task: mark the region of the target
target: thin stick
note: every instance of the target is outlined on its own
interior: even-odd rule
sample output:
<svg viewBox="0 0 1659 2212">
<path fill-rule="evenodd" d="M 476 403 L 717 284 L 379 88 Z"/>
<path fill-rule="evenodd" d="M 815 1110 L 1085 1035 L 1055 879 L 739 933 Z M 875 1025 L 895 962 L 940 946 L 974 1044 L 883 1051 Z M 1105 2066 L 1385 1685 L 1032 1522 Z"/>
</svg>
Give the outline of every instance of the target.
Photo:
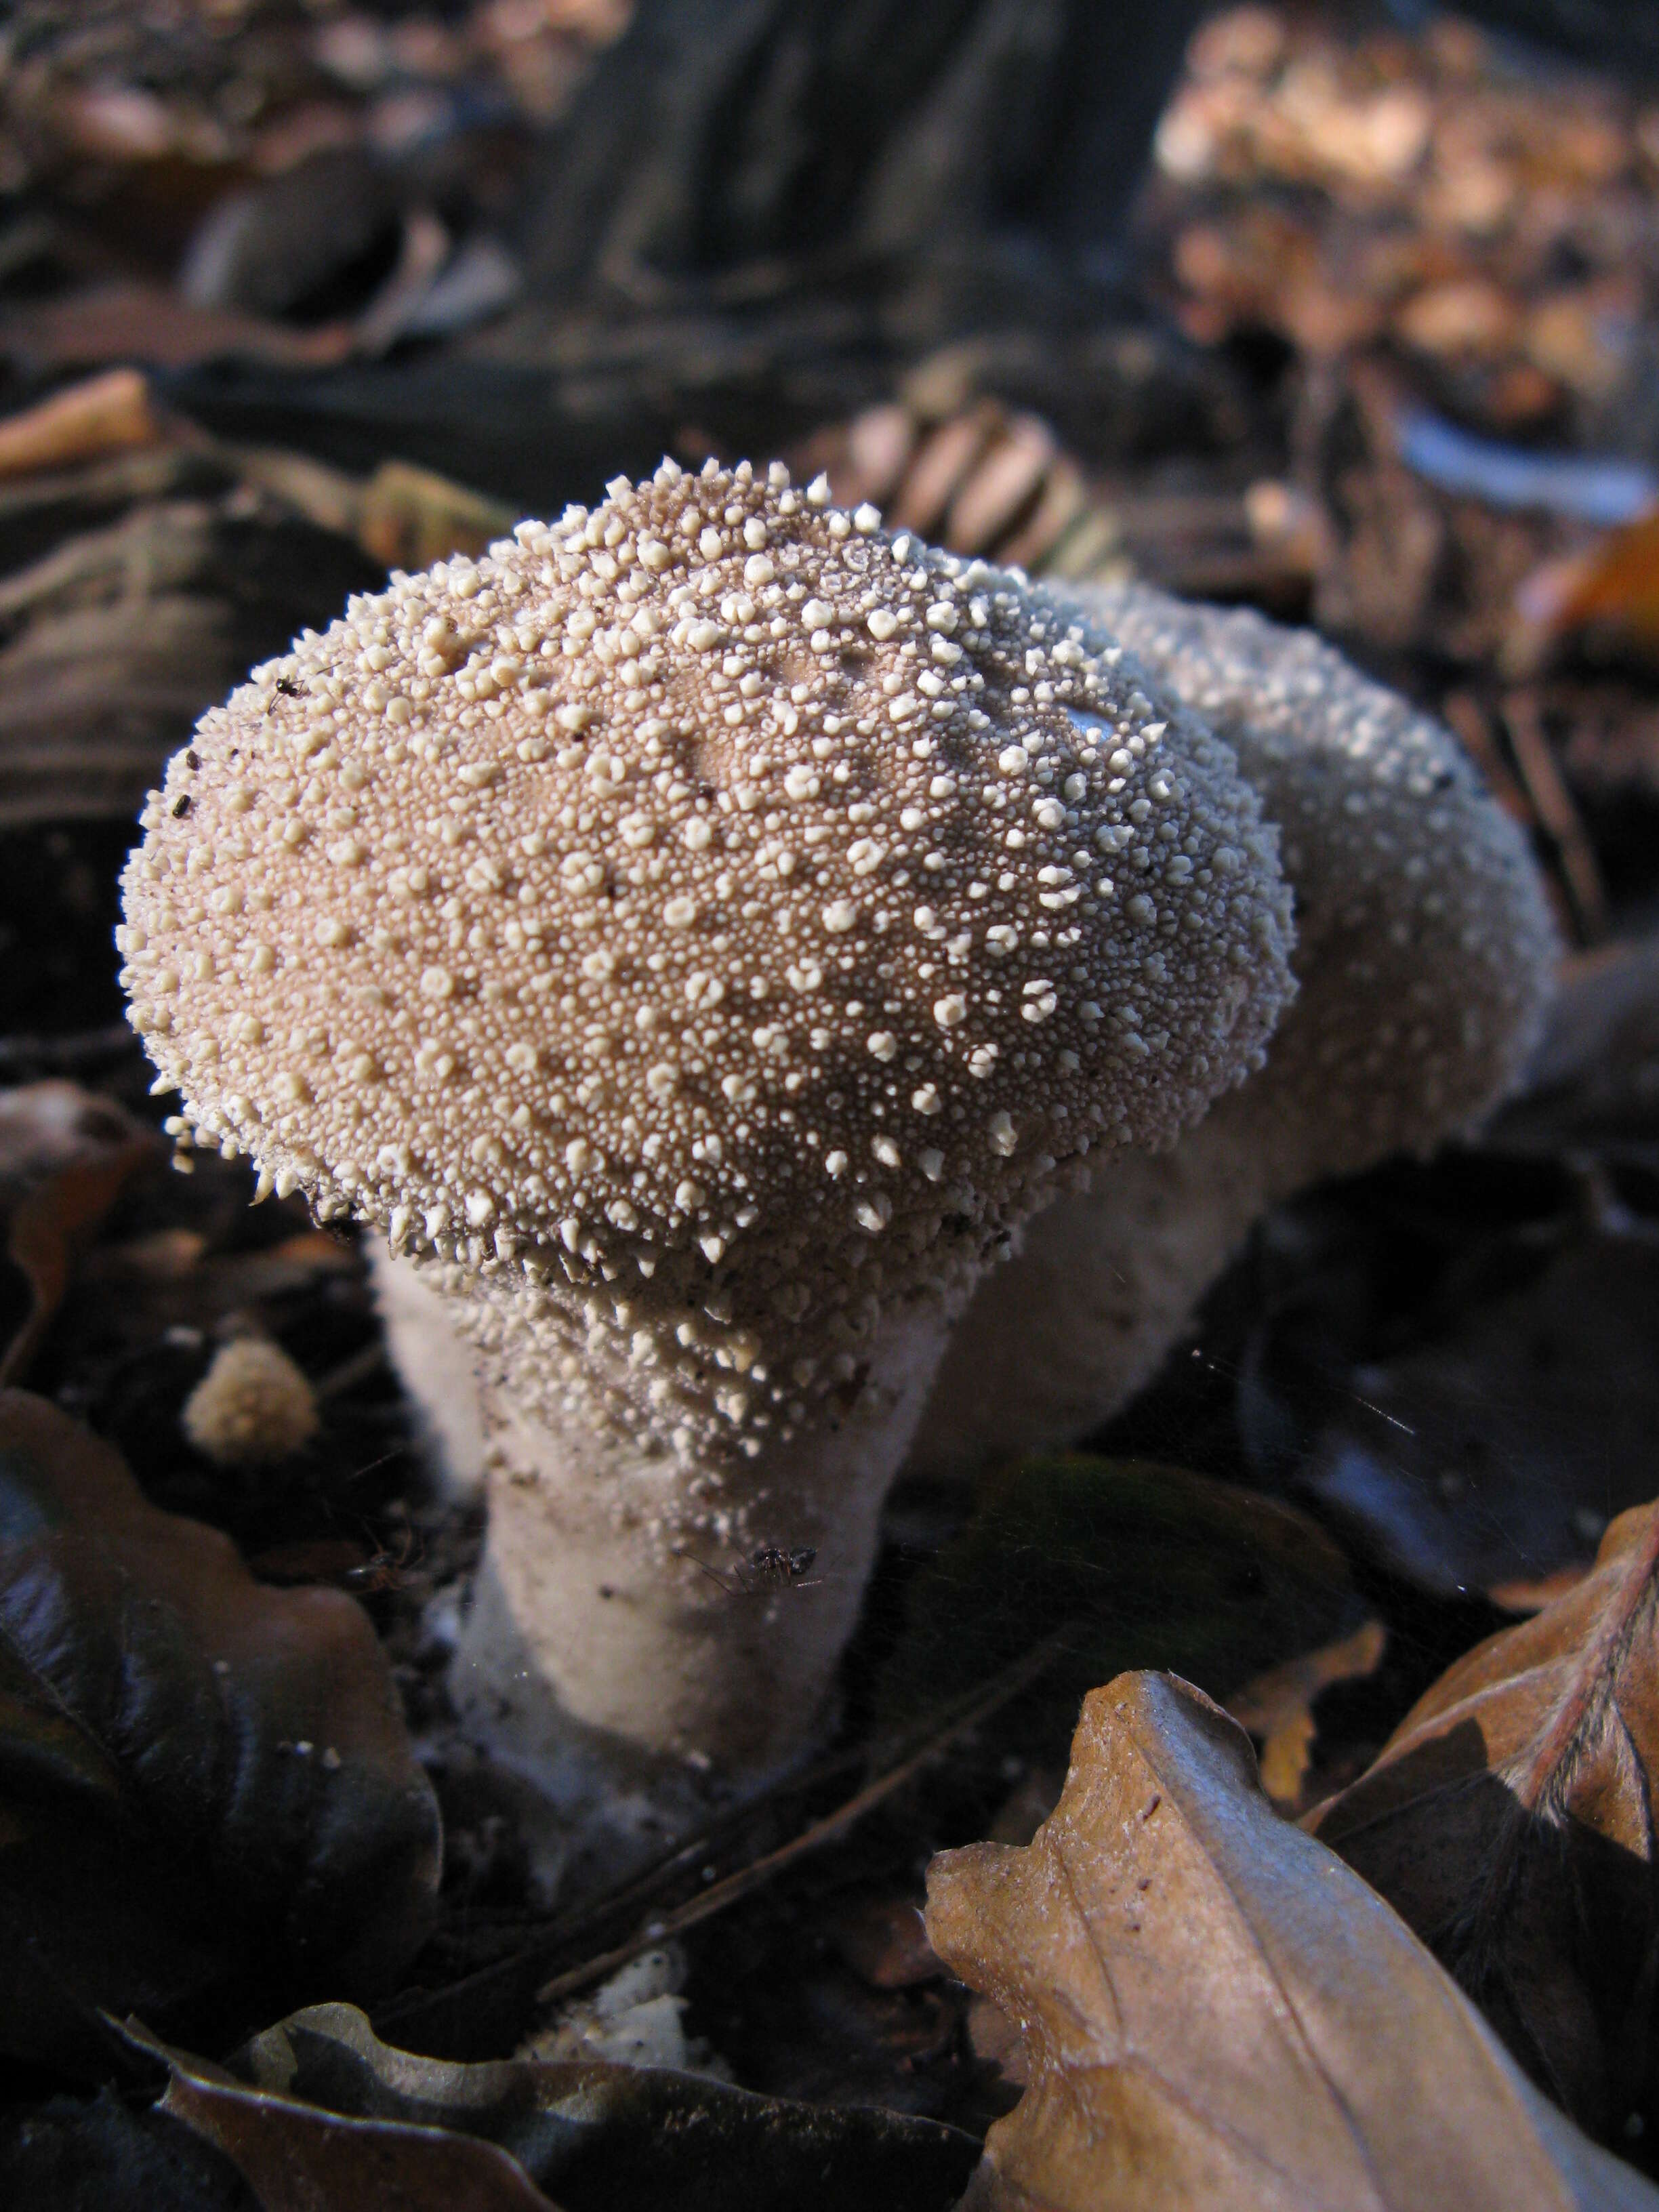
<svg viewBox="0 0 1659 2212">
<path fill-rule="evenodd" d="M 626 1942 L 556 1976 L 536 1992 L 538 2002 L 551 2002 L 574 1994 L 612 1974 L 654 1946 L 708 1920 L 766 1884 L 778 1873 L 845 1832 L 872 1808 L 898 1790 L 941 1751 L 1037 1680 L 1060 1651 L 1073 1624 L 1068 1620 L 1002 1674 L 964 1711 L 904 1760 L 872 1781 L 833 1812 L 786 1844 L 655 1921 Z"/>
<path fill-rule="evenodd" d="M 1520 823 L 1530 829 L 1538 820 L 1536 810 L 1495 739 L 1486 713 L 1474 691 L 1464 688 L 1448 694 L 1441 703 L 1443 717 L 1473 760 L 1499 805 Z"/>
<path fill-rule="evenodd" d="M 387 1357 L 384 1343 L 380 1339 L 328 1371 L 313 1384 L 314 1396 L 321 1402 L 328 1402 L 352 1390 L 357 1384 L 372 1377 L 386 1364 Z"/>
<path fill-rule="evenodd" d="M 1513 690 L 1504 696 L 1502 713 L 1516 764 L 1540 821 L 1557 849 L 1562 872 L 1583 943 L 1594 944 L 1607 935 L 1608 922 L 1607 897 L 1591 842 L 1546 736 L 1537 694 L 1530 690 Z"/>
</svg>

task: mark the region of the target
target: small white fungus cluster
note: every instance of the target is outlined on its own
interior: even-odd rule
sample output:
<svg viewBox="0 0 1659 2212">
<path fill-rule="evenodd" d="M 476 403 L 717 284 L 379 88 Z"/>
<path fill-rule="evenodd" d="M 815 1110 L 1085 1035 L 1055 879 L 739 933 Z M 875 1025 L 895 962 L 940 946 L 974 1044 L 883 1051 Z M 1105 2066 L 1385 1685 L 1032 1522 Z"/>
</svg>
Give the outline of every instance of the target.
<svg viewBox="0 0 1659 2212">
<path fill-rule="evenodd" d="M 224 1466 L 258 1466 L 276 1462 L 303 1449 L 319 1431 L 320 1413 L 309 1379 L 280 1345 L 263 1338 L 242 1337 L 222 1345 L 181 1409 L 181 1424 L 191 1443 L 207 1457 Z"/>
<path fill-rule="evenodd" d="M 1288 991 L 1288 917 L 1272 837 L 1226 747 L 1184 713 L 1165 713 L 1098 625 L 1006 573 L 935 553 L 786 476 L 664 465 L 648 484 L 612 483 L 606 501 L 359 599 L 208 715 L 145 811 L 120 933 L 133 1022 L 183 1103 L 175 1134 L 255 1158 L 265 1185 L 380 1224 L 396 1250 L 441 1261 L 545 1399 L 583 1405 L 697 1460 L 788 1434 L 816 1403 L 848 1403 L 883 1312 L 918 1295 L 957 1303 L 994 1248 L 1052 1188 L 1056 1164 L 1099 1146 L 1166 1142 L 1258 1061 Z"/>
</svg>

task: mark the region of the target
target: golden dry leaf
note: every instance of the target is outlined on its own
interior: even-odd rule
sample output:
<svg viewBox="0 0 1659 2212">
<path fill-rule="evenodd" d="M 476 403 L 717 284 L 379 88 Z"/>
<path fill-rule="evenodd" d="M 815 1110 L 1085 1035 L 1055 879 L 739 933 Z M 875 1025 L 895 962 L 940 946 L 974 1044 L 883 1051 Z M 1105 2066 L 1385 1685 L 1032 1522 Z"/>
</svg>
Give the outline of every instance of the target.
<svg viewBox="0 0 1659 2212">
<path fill-rule="evenodd" d="M 1521 592 L 1522 616 L 1548 636 L 1559 638 L 1589 628 L 1613 635 L 1651 654 L 1659 649 L 1659 507 L 1654 507 L 1628 525 L 1613 530 L 1588 554 L 1550 563 L 1530 578 Z"/>
<path fill-rule="evenodd" d="M 1267 1795 L 1280 1809 L 1302 1810 L 1308 1802 L 1304 1796 L 1317 1735 L 1313 1705 L 1323 1689 L 1374 1674 L 1388 1646 L 1384 1624 L 1371 1618 L 1350 1634 L 1263 1672 L 1225 1700 L 1225 1710 L 1261 1743 L 1261 1777 Z"/>
<path fill-rule="evenodd" d="M 356 533 L 364 550 L 386 564 L 416 570 L 459 553 L 480 557 L 492 540 L 507 535 L 519 518 L 519 511 L 436 473 L 404 461 L 383 461 L 364 488 Z"/>
<path fill-rule="evenodd" d="M 1276 1819 L 1260 1790 L 1249 1741 L 1237 1724 L 1191 1686 L 1167 1674 L 1124 1674 L 1086 1699 L 1062 1802 L 1026 1850 L 979 1844 L 939 1855 L 930 1868 L 927 1930 L 939 1955 L 1020 2024 L 1030 2084 L 1016 2111 L 990 2130 L 984 2163 L 964 2204 L 991 2212 L 1181 2212 L 1200 2204 L 1239 2212 L 1548 2211 L 1659 2206 L 1649 2184 L 1577 2133 L 1527 2081 L 1468 2001 L 1388 1906 L 1315 1839 Z"/>
<path fill-rule="evenodd" d="M 67 465 L 158 443 L 165 432 L 152 404 L 147 379 L 133 368 L 117 368 L 81 382 L 0 422 L 0 477 L 9 477 Z"/>
<path fill-rule="evenodd" d="M 1659 2069 L 1654 2056 L 1653 2016 L 1659 1961 L 1653 1802 L 1659 1767 L 1659 1670 L 1655 1608 L 1659 1592 L 1659 1505 L 1627 1510 L 1607 1528 L 1592 1573 L 1532 1619 L 1499 1632 L 1463 1656 L 1409 1713 L 1368 1772 L 1310 1815 L 1308 1825 L 1390 1901 L 1473 1997 L 1525 2069 L 1592 2133 L 1642 2132 L 1659 2123 Z"/>
</svg>

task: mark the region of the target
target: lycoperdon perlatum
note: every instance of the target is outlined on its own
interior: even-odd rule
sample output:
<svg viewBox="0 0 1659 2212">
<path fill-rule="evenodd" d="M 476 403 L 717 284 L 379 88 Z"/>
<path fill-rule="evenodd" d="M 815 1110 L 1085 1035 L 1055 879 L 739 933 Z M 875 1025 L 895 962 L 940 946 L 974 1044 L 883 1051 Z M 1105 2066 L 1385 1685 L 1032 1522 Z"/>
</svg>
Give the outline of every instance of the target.
<svg viewBox="0 0 1659 2212">
<path fill-rule="evenodd" d="M 368 1220 L 534 1339 L 537 1392 L 699 1462 L 783 1440 L 856 1379 L 862 1351 L 896 1306 L 929 1297 L 951 1308 L 1066 1162 L 1096 1147 L 1165 1143 L 1254 1065 L 1288 994 L 1289 907 L 1269 830 L 1228 749 L 1186 712 L 1155 703 L 1142 673 L 1096 623 L 1012 573 L 952 558 L 770 472 L 662 467 L 648 483 L 612 483 L 605 501 L 359 599 L 208 714 L 149 805 L 125 879 L 125 980 L 147 1049 L 183 1098 L 174 1134 L 253 1157 L 264 1185 Z"/>
</svg>

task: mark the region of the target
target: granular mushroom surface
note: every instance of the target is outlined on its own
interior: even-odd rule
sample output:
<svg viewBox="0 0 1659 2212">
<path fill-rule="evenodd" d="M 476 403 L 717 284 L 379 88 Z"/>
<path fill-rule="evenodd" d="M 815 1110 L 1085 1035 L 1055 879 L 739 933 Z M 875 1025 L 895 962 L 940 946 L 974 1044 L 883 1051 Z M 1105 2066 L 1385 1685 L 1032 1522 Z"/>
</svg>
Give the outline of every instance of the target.
<svg viewBox="0 0 1659 2212">
<path fill-rule="evenodd" d="M 1297 899 L 1298 1000 L 1274 1038 L 1269 1061 L 1281 1118 L 1295 1121 L 1300 1179 L 1351 1171 L 1395 1150 L 1423 1152 L 1477 1124 L 1515 1085 L 1540 1033 L 1559 944 L 1525 836 L 1491 799 L 1463 749 L 1441 723 L 1361 672 L 1313 632 L 1276 626 L 1255 612 L 1187 604 L 1142 585 L 1101 586 L 1079 597 L 1172 693 L 1229 740 L 1281 837 L 1280 860 Z"/>
<path fill-rule="evenodd" d="M 612 483 L 605 501 L 360 599 L 207 715 L 149 805 L 125 882 L 125 979 L 147 1048 L 185 1097 L 175 1134 L 252 1155 L 266 1183 L 380 1224 L 398 1252 L 430 1254 L 496 1307 L 483 1334 L 529 1330 L 549 1401 L 605 1399 L 605 1419 L 701 1464 L 760 1449 L 856 1384 L 861 1348 L 896 1301 L 960 1298 L 1011 1224 L 1050 1194 L 1057 1163 L 1099 1146 L 1165 1142 L 1255 1064 L 1288 992 L 1286 896 L 1254 795 L 1201 723 L 1158 708 L 1099 625 L 1008 574 L 938 554 L 770 475 L 664 466 L 648 484 Z"/>
</svg>

